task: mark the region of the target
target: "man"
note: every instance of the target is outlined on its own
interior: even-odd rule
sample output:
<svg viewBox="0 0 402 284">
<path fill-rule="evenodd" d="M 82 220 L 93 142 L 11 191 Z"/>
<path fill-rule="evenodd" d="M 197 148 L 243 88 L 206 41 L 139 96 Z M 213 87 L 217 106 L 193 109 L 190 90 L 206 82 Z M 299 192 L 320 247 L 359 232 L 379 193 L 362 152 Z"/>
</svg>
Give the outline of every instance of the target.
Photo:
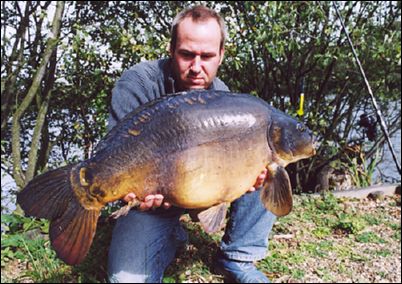
<svg viewBox="0 0 402 284">
<path fill-rule="evenodd" d="M 128 113 L 148 101 L 180 91 L 196 89 L 229 90 L 225 84 L 216 77 L 218 68 L 222 62 L 224 54 L 225 26 L 221 17 L 214 11 L 202 6 L 198 6 L 185 10 L 177 15 L 172 26 L 172 36 L 170 44 L 170 59 L 140 63 L 124 73 L 114 88 L 109 120 L 110 129 Z M 119 218 L 114 229 L 109 255 L 109 276 L 111 282 L 161 282 L 165 269 L 174 258 L 177 249 L 186 243 L 187 236 L 179 222 L 179 217 L 185 210 L 176 208 L 163 201 L 163 195 L 148 195 L 137 210 L 131 210 L 127 216 Z M 255 268 L 253 261 L 265 258 L 269 234 L 276 217 L 266 210 L 260 201 L 259 192 L 254 189 L 260 186 L 265 177 L 266 172 L 261 173 L 254 188 L 231 204 L 230 217 L 215 263 L 217 272 L 223 274 L 232 281 L 247 283 L 259 283 L 268 282 L 266 276 Z M 129 201 L 136 197 L 132 192 L 123 199 Z"/>
</svg>

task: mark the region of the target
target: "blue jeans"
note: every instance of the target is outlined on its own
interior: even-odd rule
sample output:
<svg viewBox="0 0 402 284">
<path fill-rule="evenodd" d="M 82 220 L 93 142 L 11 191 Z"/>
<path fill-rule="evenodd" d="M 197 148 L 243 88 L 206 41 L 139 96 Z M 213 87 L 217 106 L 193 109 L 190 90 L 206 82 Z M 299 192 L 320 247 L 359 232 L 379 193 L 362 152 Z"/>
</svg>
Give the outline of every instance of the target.
<svg viewBox="0 0 402 284">
<path fill-rule="evenodd" d="M 128 215 L 118 219 L 114 229 L 109 254 L 108 270 L 110 282 L 143 283 L 151 282 L 159 284 L 162 280 L 164 271 L 174 258 L 177 248 L 184 245 L 187 241 L 187 234 L 179 222 L 179 217 L 185 212 L 181 208 L 172 208 L 167 210 L 160 208 L 154 211 L 141 212 L 136 210 L 131 210 Z M 275 215 L 265 209 L 260 200 L 260 192 L 256 191 L 244 195 L 231 204 L 230 216 L 225 233 L 221 243 L 221 251 L 225 257 L 239 261 L 256 261 L 265 257 L 268 245 L 268 236 L 276 219 Z"/>
</svg>

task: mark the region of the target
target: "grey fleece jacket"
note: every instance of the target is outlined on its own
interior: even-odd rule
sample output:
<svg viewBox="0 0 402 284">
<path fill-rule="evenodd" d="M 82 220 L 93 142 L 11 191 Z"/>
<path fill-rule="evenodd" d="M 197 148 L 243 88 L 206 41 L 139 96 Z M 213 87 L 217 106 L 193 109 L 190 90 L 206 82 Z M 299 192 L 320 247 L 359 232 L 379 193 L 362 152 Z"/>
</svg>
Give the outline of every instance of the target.
<svg viewBox="0 0 402 284">
<path fill-rule="evenodd" d="M 137 64 L 124 72 L 112 91 L 112 99 L 109 113 L 108 128 L 109 130 L 115 126 L 123 117 L 138 107 L 152 100 L 175 93 L 176 86 L 171 66 L 171 59 L 162 59 L 159 60 L 144 62 Z M 229 89 L 220 79 L 215 78 L 209 88 L 213 90 L 229 91 Z"/>
</svg>

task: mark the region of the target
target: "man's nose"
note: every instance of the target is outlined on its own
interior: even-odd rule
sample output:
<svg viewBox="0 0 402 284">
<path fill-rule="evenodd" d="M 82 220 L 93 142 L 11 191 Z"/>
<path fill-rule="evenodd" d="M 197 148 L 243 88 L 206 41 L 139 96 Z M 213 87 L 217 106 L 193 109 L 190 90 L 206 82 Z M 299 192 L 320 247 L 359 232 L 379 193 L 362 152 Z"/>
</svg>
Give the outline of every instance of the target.
<svg viewBox="0 0 402 284">
<path fill-rule="evenodd" d="M 195 73 L 200 73 L 201 71 L 201 60 L 200 56 L 195 56 L 192 63 L 190 70 Z"/>
</svg>

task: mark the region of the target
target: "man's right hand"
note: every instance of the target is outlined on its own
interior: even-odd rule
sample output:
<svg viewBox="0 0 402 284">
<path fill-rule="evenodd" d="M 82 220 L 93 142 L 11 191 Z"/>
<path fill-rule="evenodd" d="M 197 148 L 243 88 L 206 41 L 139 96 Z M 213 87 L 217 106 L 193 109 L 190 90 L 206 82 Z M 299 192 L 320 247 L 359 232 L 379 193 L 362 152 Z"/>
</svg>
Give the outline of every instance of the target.
<svg viewBox="0 0 402 284">
<path fill-rule="evenodd" d="M 163 208 L 167 209 L 171 207 L 171 204 L 167 202 L 163 202 L 164 196 L 160 194 L 157 194 L 153 195 L 147 195 L 144 200 L 144 201 L 140 203 L 139 209 L 140 211 L 144 211 L 148 210 L 152 208 L 157 208 L 163 206 Z M 122 199 L 127 203 L 135 200 L 136 196 L 134 193 L 129 193 Z"/>
</svg>

